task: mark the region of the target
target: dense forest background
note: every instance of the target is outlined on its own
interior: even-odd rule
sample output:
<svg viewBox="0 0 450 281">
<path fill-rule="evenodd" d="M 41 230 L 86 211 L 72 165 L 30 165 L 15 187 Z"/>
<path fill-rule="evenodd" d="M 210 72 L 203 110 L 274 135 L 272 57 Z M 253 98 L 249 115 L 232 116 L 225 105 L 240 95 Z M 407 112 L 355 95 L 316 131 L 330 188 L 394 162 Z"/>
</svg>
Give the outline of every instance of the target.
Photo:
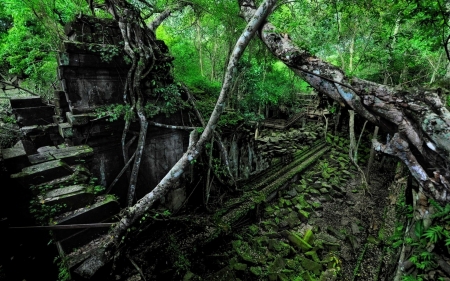
<svg viewBox="0 0 450 281">
<path fill-rule="evenodd" d="M 290 1 L 278 5 L 269 20 L 279 28 L 278 32 L 290 37 L 297 46 L 304 47 L 317 56 L 343 69 L 349 77 L 355 76 L 376 82 L 404 88 L 419 86 L 425 87 L 440 86 L 449 75 L 447 44 L 449 33 L 448 3 L 444 1 Z M 142 9 L 142 15 L 150 21 L 159 13 L 169 6 L 174 10 L 171 15 L 156 31 L 157 37 L 165 41 L 175 59 L 173 69 L 177 81 L 185 83 L 188 87 L 209 96 L 218 95 L 228 60 L 235 42 L 246 23 L 239 17 L 239 6 L 233 1 L 147 1 L 148 7 L 138 1 L 130 1 Z M 4 81 L 20 81 L 20 86 L 46 98 L 56 86 L 56 56 L 64 39 L 63 26 L 81 14 L 92 14 L 86 1 L 40 1 L 36 0 L 14 1 L 4 0 L 0 10 L 0 73 Z M 234 73 L 234 84 L 228 106 L 237 109 L 241 118 L 261 118 L 265 113 L 264 107 L 272 105 L 285 105 L 301 111 L 292 104 L 294 94 L 311 92 L 307 84 L 296 76 L 270 54 L 260 41 L 253 39 Z M 105 60 L 118 53 L 118 49 L 106 49 L 102 50 Z M 111 17 L 100 9 L 96 9 L 97 17 Z M 205 104 L 201 108 L 205 110 L 212 107 Z M 9 121 L 3 117 L 2 122 Z"/>
</svg>

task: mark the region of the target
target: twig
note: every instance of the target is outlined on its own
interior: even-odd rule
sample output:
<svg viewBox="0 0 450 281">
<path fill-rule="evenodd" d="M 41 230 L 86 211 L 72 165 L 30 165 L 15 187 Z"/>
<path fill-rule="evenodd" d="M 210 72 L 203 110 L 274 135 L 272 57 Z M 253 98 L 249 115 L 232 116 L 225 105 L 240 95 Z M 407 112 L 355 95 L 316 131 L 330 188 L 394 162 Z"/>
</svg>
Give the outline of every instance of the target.
<svg viewBox="0 0 450 281">
<path fill-rule="evenodd" d="M 120 172 L 116 177 L 109 187 L 108 188 L 106 192 L 106 194 L 110 194 L 109 193 L 114 186 L 126 170 L 134 158 L 136 154 L 136 152 L 135 152 Z"/>
<path fill-rule="evenodd" d="M 158 127 L 160 127 L 170 129 L 188 130 L 200 129 L 198 128 L 200 127 L 195 127 L 181 126 L 171 125 L 163 124 L 151 121 L 149 121 L 148 124 L 151 125 Z"/>
<path fill-rule="evenodd" d="M 406 247 L 406 243 L 403 243 L 403 245 L 398 263 L 397 271 L 393 280 L 396 281 L 400 281 L 401 278 L 403 274 L 403 261 L 405 257 Z M 408 234 L 410 226 L 411 220 L 407 225 L 405 232 L 405 238 L 407 234 Z"/>
<path fill-rule="evenodd" d="M 188 201 L 193 193 L 196 189 L 203 178 L 204 177 L 201 177 L 196 185 L 192 191 L 189 195 L 184 201 L 182 205 L 181 205 L 179 209 L 174 212 L 174 216 L 177 212 L 178 214 L 178 211 L 182 209 L 182 208 Z"/>
<path fill-rule="evenodd" d="M 128 256 L 127 257 L 130 261 L 132 264 L 136 269 L 139 273 L 143 279 L 145 281 L 146 281 L 145 277 L 140 267 Z"/>
</svg>

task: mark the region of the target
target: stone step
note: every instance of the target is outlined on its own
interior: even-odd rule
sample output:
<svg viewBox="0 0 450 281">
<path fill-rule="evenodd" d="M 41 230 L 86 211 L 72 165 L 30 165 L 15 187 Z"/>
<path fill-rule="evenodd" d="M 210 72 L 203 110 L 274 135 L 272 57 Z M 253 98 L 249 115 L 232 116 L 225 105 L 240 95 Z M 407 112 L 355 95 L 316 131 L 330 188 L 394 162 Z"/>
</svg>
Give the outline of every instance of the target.
<svg viewBox="0 0 450 281">
<path fill-rule="evenodd" d="M 49 147 L 45 147 L 45 149 L 38 149 L 38 154 L 31 155 L 28 157 L 30 162 L 33 164 L 41 163 L 53 160 L 64 160 L 64 162 L 70 165 L 80 163 L 85 161 L 84 159 L 93 155 L 93 149 L 87 145 L 80 145 L 78 146 L 59 148 L 53 146 Z"/>
<path fill-rule="evenodd" d="M 8 171 L 12 173 L 16 173 L 20 171 L 31 164 L 27 156 L 27 154 L 24 146 L 22 142 L 23 141 L 19 141 L 15 146 L 11 148 L 7 148 L 2 150 L 4 164 Z"/>
<path fill-rule="evenodd" d="M 109 228 L 105 227 L 106 228 L 90 228 L 79 231 L 68 237 L 58 241 L 62 250 L 66 253 L 70 253 L 82 246 L 87 244 L 93 240 L 104 234 L 108 232 Z M 109 223 L 113 222 L 113 217 L 109 218 L 99 222 L 101 223 Z"/>
<path fill-rule="evenodd" d="M 79 126 L 88 124 L 90 120 L 95 118 L 96 116 L 96 115 L 91 113 L 81 114 L 73 114 L 70 112 L 66 112 L 67 122 L 72 126 Z"/>
<path fill-rule="evenodd" d="M 11 175 L 11 179 L 16 179 L 23 185 L 27 187 L 31 185 L 37 185 L 57 179 L 63 177 L 73 174 L 73 171 L 69 165 L 60 160 L 55 160 L 51 161 L 38 164 L 23 168 L 21 172 Z"/>
<path fill-rule="evenodd" d="M 91 173 L 89 171 L 84 165 L 78 164 L 79 165 L 74 165 L 70 167 L 72 169 L 73 173 L 69 175 L 36 185 L 32 190 L 34 195 L 38 195 L 42 189 L 47 191 L 58 188 L 78 184 L 83 184 L 88 183 L 91 177 Z"/>
<path fill-rule="evenodd" d="M 13 109 L 17 120 L 18 125 L 21 127 L 25 126 L 38 125 L 45 125 L 53 123 L 53 115 L 55 114 L 54 110 L 54 106 L 47 105 L 45 106 L 31 107 L 17 108 Z"/>
<path fill-rule="evenodd" d="M 59 205 L 62 211 L 68 211 L 78 209 L 83 207 L 91 203 L 95 196 L 92 186 L 83 184 L 78 185 L 74 185 L 60 188 L 48 191 L 42 198 L 42 203 L 51 206 Z"/>
<path fill-rule="evenodd" d="M 112 217 L 120 211 L 120 207 L 118 202 L 112 197 L 107 197 L 100 201 L 90 206 L 84 207 L 68 213 L 64 214 L 58 218 L 56 218 L 55 223 L 58 225 L 85 224 L 101 222 Z M 76 233 L 80 232 L 80 229 L 68 229 L 66 230 L 59 230 L 53 231 L 54 240 L 59 241 L 75 234 Z"/>
<path fill-rule="evenodd" d="M 28 97 L 12 97 L 10 100 L 11 107 L 14 109 L 19 108 L 31 107 L 35 107 L 44 106 L 43 101 L 42 103 L 41 97 L 37 96 L 30 96 Z"/>
</svg>

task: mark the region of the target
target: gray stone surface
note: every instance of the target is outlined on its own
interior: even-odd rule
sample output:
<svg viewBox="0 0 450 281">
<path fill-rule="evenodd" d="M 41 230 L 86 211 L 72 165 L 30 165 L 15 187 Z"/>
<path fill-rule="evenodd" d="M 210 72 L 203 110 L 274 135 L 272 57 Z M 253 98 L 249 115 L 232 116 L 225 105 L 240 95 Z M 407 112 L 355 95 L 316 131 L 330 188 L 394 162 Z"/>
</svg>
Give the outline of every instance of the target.
<svg viewBox="0 0 450 281">
<path fill-rule="evenodd" d="M 183 204 L 186 199 L 186 193 L 184 188 L 179 188 L 170 192 L 168 198 L 168 205 L 170 209 L 170 210 L 175 211 L 179 209 Z"/>
<path fill-rule="evenodd" d="M 5 167 L 9 170 L 8 171 L 13 173 L 18 172 L 22 169 L 30 165 L 31 164 L 27 156 L 27 154 L 23 145 L 22 141 L 19 141 L 14 147 L 10 148 L 3 149 L 2 151 L 4 162 Z"/>
<path fill-rule="evenodd" d="M 29 167 L 23 168 L 21 172 L 11 175 L 11 178 L 19 180 L 22 184 L 27 186 L 32 184 L 37 185 L 46 182 L 72 174 L 72 169 L 68 165 L 63 162 L 59 160 L 54 160 L 52 161 L 46 162 L 35 165 Z"/>
<path fill-rule="evenodd" d="M 53 190 L 52 190 L 45 194 L 43 201 L 44 204 L 49 205 L 57 205 L 63 206 L 62 209 L 67 211 L 77 209 L 85 206 L 88 204 L 90 204 L 94 197 L 93 193 L 92 188 L 86 185 L 77 185 L 73 186 L 65 187 Z"/>
</svg>

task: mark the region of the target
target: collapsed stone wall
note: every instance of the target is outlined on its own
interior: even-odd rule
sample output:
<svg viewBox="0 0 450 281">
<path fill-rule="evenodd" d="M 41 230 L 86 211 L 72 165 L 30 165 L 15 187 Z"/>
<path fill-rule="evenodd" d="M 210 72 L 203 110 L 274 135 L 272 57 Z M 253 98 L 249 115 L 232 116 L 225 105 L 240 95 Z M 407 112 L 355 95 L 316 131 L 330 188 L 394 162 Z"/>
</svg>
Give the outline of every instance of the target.
<svg viewBox="0 0 450 281">
<path fill-rule="evenodd" d="M 299 125 L 301 127 L 294 127 L 287 130 L 266 129 L 262 130 L 260 135 L 255 140 L 255 134 L 253 130 L 249 128 L 245 128 L 233 134 L 224 137 L 224 142 L 227 148 L 229 157 L 230 169 L 235 179 L 240 180 L 246 180 L 251 176 L 259 173 L 269 168 L 273 161 L 277 159 L 283 162 L 291 161 L 293 153 L 307 145 L 311 145 L 313 141 L 317 139 L 318 135 L 323 134 L 322 129 L 318 126 L 314 126 L 310 124 Z"/>
</svg>

